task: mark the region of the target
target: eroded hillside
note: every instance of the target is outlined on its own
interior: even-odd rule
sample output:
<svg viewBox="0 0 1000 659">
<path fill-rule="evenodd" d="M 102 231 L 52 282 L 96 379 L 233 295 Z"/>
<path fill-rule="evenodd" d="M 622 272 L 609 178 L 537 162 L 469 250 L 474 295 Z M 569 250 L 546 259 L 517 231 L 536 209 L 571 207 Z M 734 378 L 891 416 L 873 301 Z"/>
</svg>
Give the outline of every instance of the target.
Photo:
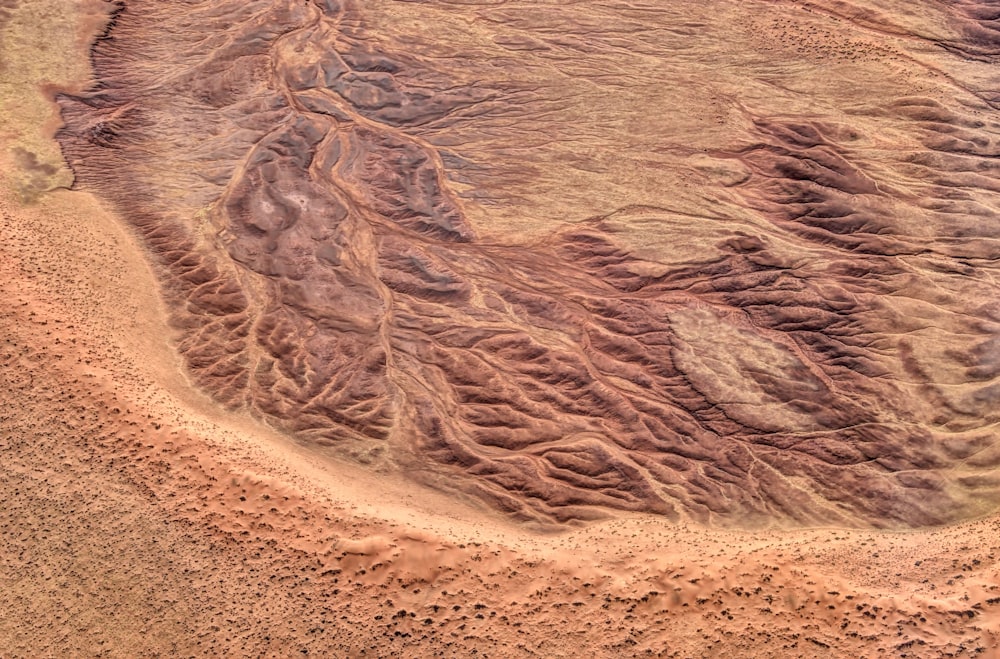
<svg viewBox="0 0 1000 659">
<path fill-rule="evenodd" d="M 791 2 L 476 4 L 266 0 L 194 2 L 127 0 L 92 50 L 97 84 L 87 93 L 60 98 L 65 127 L 58 136 L 80 187 L 111 199 L 154 255 L 187 365 L 200 387 L 234 408 L 247 407 L 303 439 L 439 487 L 471 493 L 520 518 L 562 523 L 627 510 L 729 524 L 935 525 L 983 513 L 996 504 L 1000 348 L 995 260 L 1000 256 L 1000 185 L 996 17 L 976 3 L 803 3 Z"/>
</svg>

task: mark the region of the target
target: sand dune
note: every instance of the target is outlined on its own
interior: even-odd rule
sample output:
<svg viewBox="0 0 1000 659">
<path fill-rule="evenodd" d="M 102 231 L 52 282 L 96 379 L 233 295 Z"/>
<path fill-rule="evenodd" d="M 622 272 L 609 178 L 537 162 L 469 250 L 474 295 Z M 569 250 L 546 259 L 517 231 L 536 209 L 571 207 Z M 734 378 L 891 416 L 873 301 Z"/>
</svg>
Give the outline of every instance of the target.
<svg viewBox="0 0 1000 659">
<path fill-rule="evenodd" d="M 75 2 L 71 11 L 45 13 L 58 3 L 34 0 L 3 8 L 2 98 L 10 123 L 3 161 L 0 378 L 2 467 L 0 654 L 15 656 L 210 654 L 269 656 L 993 656 L 1000 644 L 995 264 L 997 245 L 997 17 L 978 3 L 843 2 L 484 4 L 259 0 Z M 91 51 L 93 71 L 69 65 Z"/>
</svg>

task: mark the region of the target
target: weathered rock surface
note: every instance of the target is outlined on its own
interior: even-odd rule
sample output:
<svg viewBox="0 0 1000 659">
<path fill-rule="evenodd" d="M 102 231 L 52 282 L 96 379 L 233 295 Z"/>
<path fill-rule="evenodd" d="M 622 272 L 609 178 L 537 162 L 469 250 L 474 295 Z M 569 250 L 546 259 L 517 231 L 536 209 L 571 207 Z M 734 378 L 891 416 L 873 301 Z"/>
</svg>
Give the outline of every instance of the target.
<svg viewBox="0 0 1000 659">
<path fill-rule="evenodd" d="M 248 407 L 301 438 L 441 487 L 471 493 L 518 517 L 566 523 L 628 509 L 729 524 L 931 525 L 980 514 L 994 505 L 1000 484 L 997 423 L 1000 418 L 1000 317 L 996 264 L 1000 254 L 1000 92 L 997 18 L 975 3 L 950 3 L 900 25 L 890 3 L 707 3 L 713 7 L 579 3 L 533 10 L 441 1 L 416 4 L 276 0 L 195 2 L 126 0 L 93 54 L 97 80 L 91 93 L 59 99 L 66 124 L 58 136 L 80 185 L 113 200 L 154 255 L 184 357 L 197 383 L 227 405 Z M 676 104 L 654 110 L 671 83 Z M 878 79 L 901 70 L 909 79 Z"/>
</svg>

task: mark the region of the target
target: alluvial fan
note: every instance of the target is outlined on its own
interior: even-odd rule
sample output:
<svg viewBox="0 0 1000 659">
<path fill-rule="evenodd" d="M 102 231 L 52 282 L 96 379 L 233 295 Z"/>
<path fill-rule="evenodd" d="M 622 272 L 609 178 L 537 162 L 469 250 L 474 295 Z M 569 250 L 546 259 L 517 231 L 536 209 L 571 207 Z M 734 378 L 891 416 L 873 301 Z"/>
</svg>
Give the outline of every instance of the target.
<svg viewBox="0 0 1000 659">
<path fill-rule="evenodd" d="M 298 0 L 119 0 L 117 16 L 93 49 L 96 83 L 87 95 L 60 97 L 65 126 L 58 135 L 78 184 L 111 199 L 150 249 L 177 332 L 177 346 L 197 383 L 223 403 L 254 412 L 304 440 L 456 492 L 472 494 L 518 517 L 556 523 L 593 519 L 621 509 L 723 524 L 931 525 L 983 513 L 995 505 L 1000 484 L 1000 297 L 1000 30 L 997 13 L 976 2 L 812 2 L 533 3 Z"/>
</svg>

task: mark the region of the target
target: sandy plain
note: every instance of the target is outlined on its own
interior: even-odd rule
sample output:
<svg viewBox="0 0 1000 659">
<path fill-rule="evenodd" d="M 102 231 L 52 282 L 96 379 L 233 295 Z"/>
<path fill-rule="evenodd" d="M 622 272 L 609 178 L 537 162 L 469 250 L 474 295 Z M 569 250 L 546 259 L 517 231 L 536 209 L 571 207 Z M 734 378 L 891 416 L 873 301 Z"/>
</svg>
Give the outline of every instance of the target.
<svg viewBox="0 0 1000 659">
<path fill-rule="evenodd" d="M 11 656 L 582 656 L 995 656 L 1000 638 L 1000 535 L 989 441 L 980 439 L 976 455 L 928 469 L 948 487 L 900 496 L 895 518 L 845 499 L 833 519 L 821 484 L 845 477 L 837 470 L 791 502 L 820 512 L 802 519 L 763 504 L 750 524 L 724 501 L 703 516 L 682 489 L 669 499 L 679 512 L 650 514 L 648 497 L 630 512 L 599 497 L 584 499 L 563 516 L 556 498 L 528 497 L 526 508 L 497 506 L 504 488 L 470 486 L 460 464 L 405 454 L 374 460 L 364 453 L 383 440 L 366 436 L 322 443 L 251 399 L 240 406 L 221 398 L 184 353 L 186 325 L 176 323 L 177 299 L 157 254 L 114 193 L 93 183 L 105 161 L 67 149 L 71 173 L 54 138 L 62 124 L 54 90 L 84 96 L 94 83 L 84 55 L 107 16 L 106 4 L 37 1 L 5 5 L 3 52 L 4 151 L 0 280 L 3 301 L 0 367 L 3 510 L 0 514 L 0 653 Z M 636 185 L 629 174 L 559 166 L 568 137 L 532 160 L 539 176 L 519 176 L 511 144 L 525 138 L 460 123 L 450 134 L 456 149 L 493 134 L 490 144 L 466 147 L 469 154 L 491 154 L 494 171 L 466 184 L 476 195 L 458 199 L 475 249 L 495 260 L 516 253 L 496 235 L 552 234 L 543 217 L 607 216 L 599 229 L 644 256 L 623 274 L 657 278 L 704 247 L 743 238 L 719 250 L 767 262 L 807 248 L 816 262 L 837 238 L 809 243 L 793 230 L 765 186 L 726 192 L 749 172 L 800 181 L 772 163 L 691 153 L 683 168 L 671 164 L 655 186 Z M 895 258 L 917 264 L 906 287 L 890 276 L 881 283 L 894 291 L 934 286 L 964 293 L 957 301 L 939 292 L 935 309 L 913 303 L 900 309 L 954 320 L 912 332 L 915 357 L 941 372 L 908 392 L 965 412 L 960 420 L 924 418 L 874 388 L 870 393 L 905 419 L 959 435 L 993 437 L 991 399 L 977 394 L 991 383 L 988 371 L 974 382 L 958 367 L 988 369 L 990 364 L 940 358 L 942 351 L 967 352 L 990 336 L 984 320 L 993 287 L 991 253 L 969 254 L 970 245 L 989 250 L 990 210 L 996 210 L 990 167 L 979 167 L 964 210 L 987 209 L 956 238 Z M 903 41 L 931 35 L 948 44 L 932 11 L 918 15 L 888 3 L 873 17 L 850 4 L 786 4 L 781 11 L 814 12 L 856 25 Z M 462 31 L 471 44 L 540 53 L 538 32 L 569 42 L 570 26 L 519 26 L 515 12 L 493 15 L 490 41 Z M 432 12 L 446 43 L 461 44 L 455 10 L 385 3 L 405 16 L 370 11 L 380 36 L 427 23 L 407 23 L 406 12 Z M 836 58 L 858 57 L 857 47 L 801 26 L 764 22 L 772 34 L 796 34 L 796 47 L 768 37 L 772 48 L 842 48 Z M 920 240 L 906 231 L 862 228 L 835 235 L 865 239 L 872 251 Z M 897 194 L 864 203 L 919 206 L 927 196 L 905 193 L 927 173 L 895 170 Z M 701 338 L 697 315 L 672 312 L 671 329 L 702 355 L 713 350 Z M 674 261 L 634 233 L 645 225 L 645 235 L 681 234 L 691 239 Z M 707 239 L 698 237 L 706 195 L 731 212 Z M 810 412 L 761 396 L 755 399 L 781 421 L 808 424 Z M 969 142 L 983 153 L 995 148 L 989 104 L 982 100 L 980 125 Z M 598 142 L 593 157 L 618 161 L 636 151 L 618 136 L 594 129 L 594 140 L 622 147 L 619 158 Z M 676 142 L 697 138 L 719 145 L 705 126 L 674 125 Z M 902 166 L 856 147 L 852 154 L 867 170 Z M 521 318 L 518 324 L 546 345 L 568 345 Z M 712 332 L 733 332 L 730 342 L 754 341 L 753 333 L 715 324 Z M 417 293 L 397 283 L 394 299 L 413 305 Z M 476 290 L 491 289 L 480 272 L 462 271 Z M 410 53 L 423 56 L 437 41 L 412 41 Z M 179 165 L 172 160 L 142 174 L 153 179 Z M 948 61 L 936 67 L 953 79 L 964 65 Z M 569 88 L 537 86 L 558 98 L 574 98 Z M 730 185 L 710 181 L 682 182 L 704 171 Z M 647 187 L 665 199 L 628 199 Z M 165 149 L 158 160 L 199 154 Z M 923 228 L 943 206 L 922 209 Z M 577 281 L 589 287 L 593 272 L 573 271 Z M 707 113 L 690 111 L 695 123 L 716 121 Z M 780 148 L 804 150 L 801 134 Z M 686 369 L 711 383 L 713 369 Z M 455 177 L 478 169 L 449 167 L 437 162 Z M 506 303 L 503 312 L 516 320 L 524 311 Z M 423 126 L 417 144 L 436 144 Z M 582 116 L 555 125 L 586 126 Z M 550 289 L 540 293 L 563 300 L 567 293 Z M 675 228 L 687 213 L 701 220 Z M 964 52 L 961 63 L 990 54 Z M 942 491 L 963 505 L 947 508 Z M 167 186 L 197 186 L 166 177 Z M 560 110 L 585 114 L 585 104 Z"/>
</svg>

